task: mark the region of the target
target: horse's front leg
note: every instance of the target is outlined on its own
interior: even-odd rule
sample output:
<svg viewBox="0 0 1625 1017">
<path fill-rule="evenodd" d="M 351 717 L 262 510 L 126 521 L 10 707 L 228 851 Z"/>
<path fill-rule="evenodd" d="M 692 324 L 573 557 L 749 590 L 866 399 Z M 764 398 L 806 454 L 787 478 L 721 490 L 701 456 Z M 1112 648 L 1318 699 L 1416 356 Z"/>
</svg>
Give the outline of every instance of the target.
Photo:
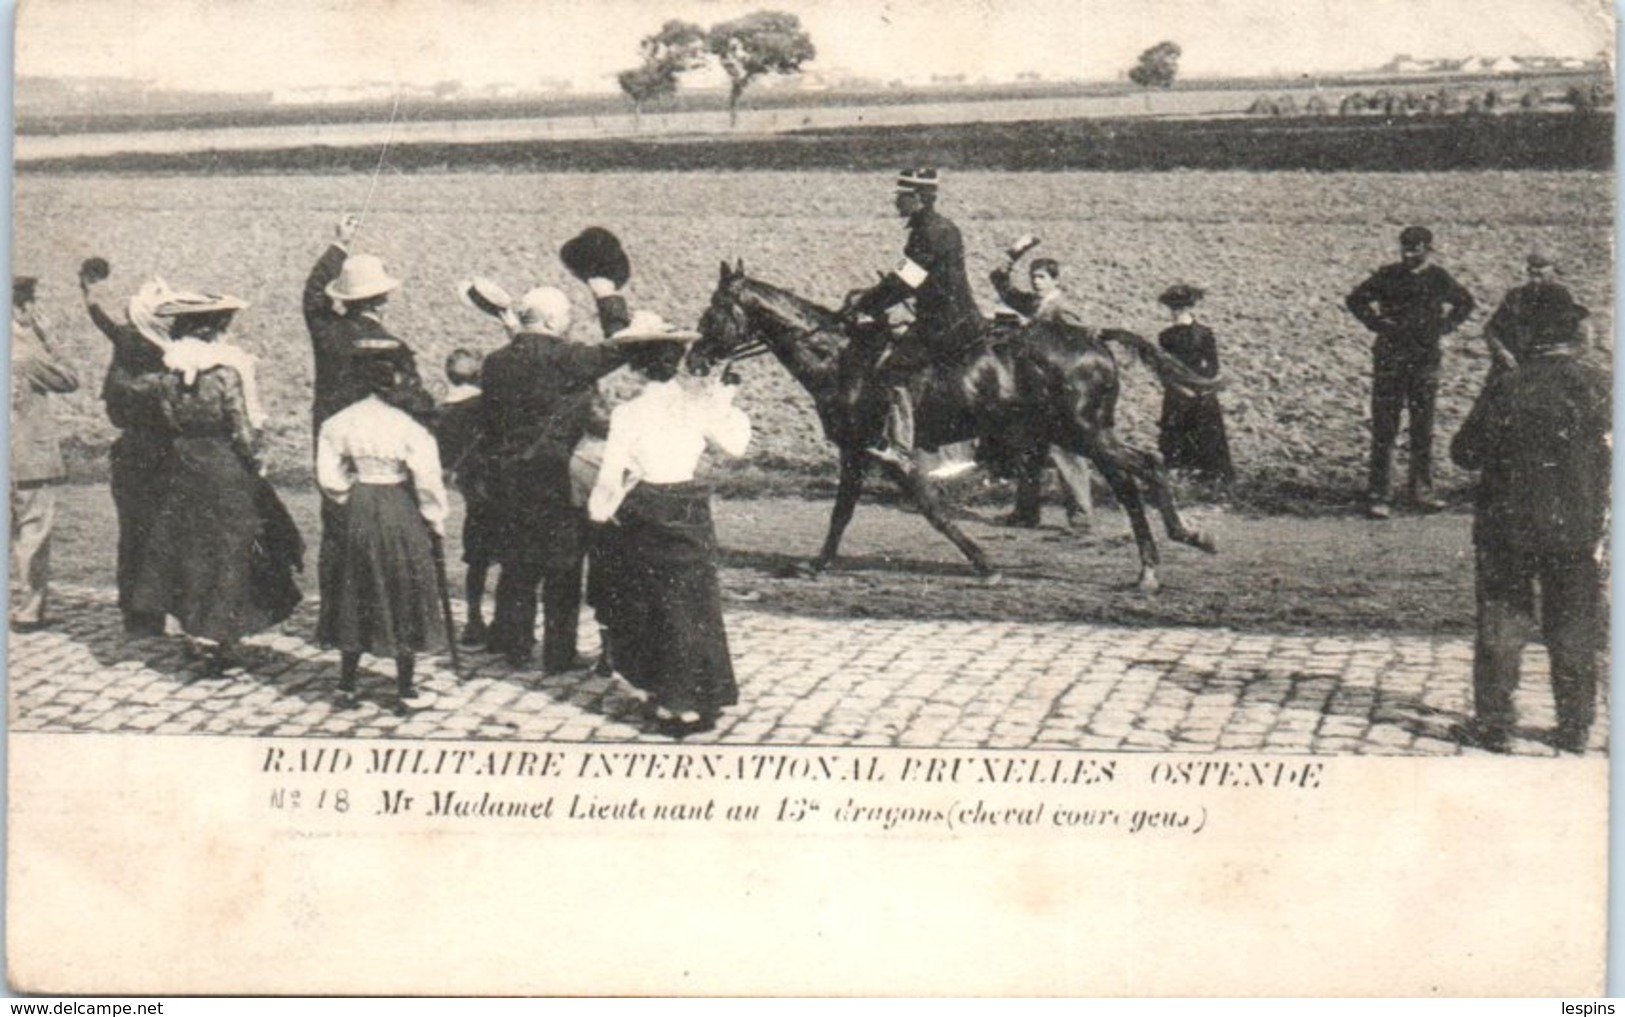
<svg viewBox="0 0 1625 1017">
<path fill-rule="evenodd" d="M 980 546 L 963 533 L 945 512 L 933 484 L 916 469 L 906 469 L 888 462 L 885 466 L 887 472 L 909 496 L 932 526 L 949 539 L 982 577 L 995 581 L 999 579 L 998 573 L 990 564 Z"/>
<path fill-rule="evenodd" d="M 814 574 L 824 571 L 834 564 L 844 532 L 851 520 L 863 488 L 868 465 L 867 458 L 862 450 L 841 449 L 839 468 L 839 485 L 822 551 L 809 564 Z"/>
</svg>

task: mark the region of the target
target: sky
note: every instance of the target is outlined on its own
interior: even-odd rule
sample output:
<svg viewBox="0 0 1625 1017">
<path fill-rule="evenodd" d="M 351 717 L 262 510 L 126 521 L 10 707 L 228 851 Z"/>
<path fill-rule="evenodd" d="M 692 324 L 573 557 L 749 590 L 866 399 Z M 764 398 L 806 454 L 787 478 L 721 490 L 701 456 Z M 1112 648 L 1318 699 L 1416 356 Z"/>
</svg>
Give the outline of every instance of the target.
<svg viewBox="0 0 1625 1017">
<path fill-rule="evenodd" d="M 814 67 L 886 80 L 960 74 L 1005 81 L 1026 70 L 1052 78 L 1111 79 L 1133 64 L 1140 51 L 1166 38 L 1182 45 L 1181 74 L 1188 77 L 1320 72 L 1374 68 L 1401 52 L 1420 58 L 1510 54 L 1590 57 L 1614 44 L 1611 0 L 22 0 L 17 14 L 16 71 L 24 75 L 106 75 L 146 79 L 165 87 L 216 90 L 268 90 L 374 81 L 419 83 L 457 80 L 470 87 L 505 82 L 528 87 L 544 79 L 568 79 L 577 91 L 614 90 L 614 72 L 636 64 L 638 40 L 672 17 L 709 25 L 764 7 L 797 13 L 819 48 Z"/>
</svg>

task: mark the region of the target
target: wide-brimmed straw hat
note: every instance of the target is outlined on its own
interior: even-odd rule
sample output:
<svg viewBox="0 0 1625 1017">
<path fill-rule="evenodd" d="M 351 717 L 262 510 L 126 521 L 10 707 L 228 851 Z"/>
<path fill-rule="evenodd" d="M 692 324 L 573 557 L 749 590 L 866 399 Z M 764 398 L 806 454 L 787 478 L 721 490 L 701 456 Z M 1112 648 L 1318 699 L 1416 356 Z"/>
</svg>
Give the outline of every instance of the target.
<svg viewBox="0 0 1625 1017">
<path fill-rule="evenodd" d="M 634 312 L 627 327 L 610 336 L 608 341 L 617 343 L 658 342 L 692 342 L 701 336 L 697 331 L 682 329 L 665 321 L 659 314 L 651 311 L 641 310 Z"/>
<path fill-rule="evenodd" d="M 902 170 L 896 179 L 896 191 L 900 193 L 917 193 L 934 195 L 938 189 L 940 178 L 938 170 L 933 167 L 920 167 Z"/>
<path fill-rule="evenodd" d="M 506 290 L 492 280 L 482 277 L 475 277 L 459 282 L 456 287 L 460 299 L 467 306 L 493 317 L 501 317 L 504 312 L 513 306 L 513 300 Z"/>
<path fill-rule="evenodd" d="M 191 315 L 243 310 L 250 306 L 247 302 L 230 295 L 223 295 L 183 292 L 172 294 L 155 308 L 154 313 L 160 317 L 170 318 Z"/>
<path fill-rule="evenodd" d="M 360 254 L 347 257 L 338 276 L 326 286 L 325 291 L 331 299 L 347 302 L 363 300 L 385 294 L 399 287 L 401 282 L 388 274 L 381 259 L 373 255 Z"/>
</svg>

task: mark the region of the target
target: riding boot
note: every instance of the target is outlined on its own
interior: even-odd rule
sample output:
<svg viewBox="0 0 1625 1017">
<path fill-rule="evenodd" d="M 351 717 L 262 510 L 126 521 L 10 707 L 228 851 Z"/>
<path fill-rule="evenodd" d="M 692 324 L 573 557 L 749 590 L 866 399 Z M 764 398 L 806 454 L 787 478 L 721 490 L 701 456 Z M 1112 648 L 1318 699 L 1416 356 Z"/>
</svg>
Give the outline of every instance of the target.
<svg viewBox="0 0 1625 1017">
<path fill-rule="evenodd" d="M 913 472 L 914 426 L 912 401 L 908 388 L 901 386 L 895 386 L 888 390 L 888 407 L 882 444 L 869 450 L 875 457 L 892 463 L 909 472 Z"/>
</svg>

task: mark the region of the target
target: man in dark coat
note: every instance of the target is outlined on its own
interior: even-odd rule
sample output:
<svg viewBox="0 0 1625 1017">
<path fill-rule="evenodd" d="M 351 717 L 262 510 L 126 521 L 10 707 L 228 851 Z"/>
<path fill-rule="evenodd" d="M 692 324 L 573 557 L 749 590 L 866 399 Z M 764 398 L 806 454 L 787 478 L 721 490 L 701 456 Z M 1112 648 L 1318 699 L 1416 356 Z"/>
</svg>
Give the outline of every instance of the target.
<svg viewBox="0 0 1625 1017">
<path fill-rule="evenodd" d="M 80 384 L 72 369 L 52 353 L 35 309 L 36 278 L 14 276 L 12 288 L 10 462 L 11 553 L 16 572 L 23 585 L 23 596 L 12 601 L 10 624 L 15 631 L 28 631 L 45 626 L 52 536 L 56 510 L 56 488 L 66 477 L 51 401 L 53 395 L 75 392 Z"/>
<path fill-rule="evenodd" d="M 1432 512 L 1444 506 L 1432 494 L 1433 426 L 1441 356 L 1439 338 L 1459 327 L 1475 308 L 1475 300 L 1445 269 L 1429 262 L 1433 237 L 1426 227 L 1412 226 L 1400 232 L 1401 261 L 1381 267 L 1347 296 L 1346 307 L 1376 336 L 1373 351 L 1371 450 L 1367 510 L 1372 519 L 1390 517 L 1392 454 L 1402 411 L 1409 414 L 1409 499 L 1416 507 Z"/>
<path fill-rule="evenodd" d="M 433 420 L 434 402 L 423 386 L 411 349 L 390 333 L 381 318 L 390 294 L 399 286 L 376 256 L 348 253 L 360 224 L 355 216 L 346 216 L 336 228 L 336 239 L 322 255 L 307 278 L 303 293 L 302 306 L 314 354 L 313 435 L 330 416 L 370 393 L 352 365 L 356 342 L 366 340 L 374 356 L 381 341 L 399 345 L 398 358 L 408 376 L 398 392 L 392 395 L 389 402 L 427 424 Z"/>
<path fill-rule="evenodd" d="M 1554 743 L 1563 751 L 1584 753 L 1595 714 L 1598 650 L 1606 621 L 1602 609 L 1602 548 L 1607 532 L 1610 476 L 1611 378 L 1580 358 L 1584 348 L 1555 329 L 1529 332 L 1517 365 L 1493 375 L 1451 446 L 1452 459 L 1463 468 L 1481 470 L 1474 523 L 1478 631 L 1474 662 L 1474 720 L 1457 731 L 1463 742 L 1505 752 L 1515 720 L 1513 702 L 1526 626 L 1535 613 L 1537 586 L 1540 626 L 1548 651 L 1558 723 Z"/>
<path fill-rule="evenodd" d="M 1485 335 L 1490 342 L 1494 360 L 1491 371 L 1497 372 L 1515 366 L 1531 348 L 1584 344 L 1587 340 L 1584 323 L 1589 314 L 1589 310 L 1575 302 L 1569 290 L 1556 280 L 1556 266 L 1548 256 L 1537 251 L 1527 257 L 1526 266 L 1529 282 L 1508 291 L 1485 327 Z"/>
<path fill-rule="evenodd" d="M 547 286 L 530 292 L 514 307 L 519 327 L 509 344 L 487 356 L 483 372 L 482 416 L 494 538 L 500 569 L 487 645 L 518 667 L 528 662 L 534 646 L 538 584 L 542 593 L 544 671 L 556 674 L 577 667 L 577 632 L 581 604 L 586 520 L 584 510 L 571 502 L 569 465 L 572 452 L 585 431 L 598 379 L 624 364 L 626 353 L 620 347 L 578 345 L 565 338 L 570 322 L 570 300 L 559 290 Z"/>
<path fill-rule="evenodd" d="M 113 317 L 105 284 L 112 270 L 104 258 L 92 257 L 81 264 L 80 285 L 86 309 L 93 322 L 113 345 L 113 353 L 101 392 L 109 420 L 120 431 L 110 450 L 110 488 L 115 504 L 118 527 L 116 571 L 119 603 L 125 634 L 138 637 L 164 634 L 165 617 L 135 610 L 133 592 L 152 526 L 163 500 L 173 449 L 173 430 L 163 414 L 159 394 L 165 372 L 162 350 L 131 322 Z"/>
<path fill-rule="evenodd" d="M 914 321 L 881 364 L 881 379 L 889 388 L 890 407 L 884 444 L 871 451 L 878 457 L 911 469 L 914 446 L 913 406 L 906 381 L 921 368 L 954 360 L 975 343 L 984 326 L 966 274 L 963 242 L 956 224 L 935 210 L 939 178 L 935 168 L 905 170 L 898 178 L 895 199 L 898 215 L 906 220 L 908 233 L 902 261 L 873 288 L 849 296 L 842 313 L 844 317 L 877 316 L 906 299 L 914 299 Z"/>
</svg>

